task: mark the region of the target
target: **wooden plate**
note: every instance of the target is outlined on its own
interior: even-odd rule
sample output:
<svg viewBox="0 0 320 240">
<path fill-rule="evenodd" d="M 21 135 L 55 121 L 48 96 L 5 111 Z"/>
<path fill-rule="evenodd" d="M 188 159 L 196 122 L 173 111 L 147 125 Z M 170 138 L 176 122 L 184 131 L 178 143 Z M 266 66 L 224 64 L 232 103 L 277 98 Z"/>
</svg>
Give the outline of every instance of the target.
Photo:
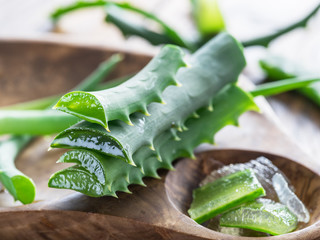
<svg viewBox="0 0 320 240">
<path fill-rule="evenodd" d="M 190 202 L 191 190 L 210 169 L 216 167 L 215 161 L 226 163 L 247 161 L 261 155 L 268 157 L 287 175 L 297 189 L 297 193 L 311 211 L 311 221 L 299 230 L 289 234 L 269 238 L 273 239 L 320 239 L 320 207 L 318 207 L 320 192 L 319 166 L 299 149 L 280 129 L 267 104 L 263 102 L 261 106 L 265 114 L 247 113 L 240 119 L 241 128 L 227 127 L 216 136 L 217 147 L 201 146 L 197 161 L 187 159 L 179 160 L 176 165 L 176 171 L 171 172 L 161 171 L 162 180 L 144 179 L 148 187 L 131 186 L 132 194 L 120 193 L 118 199 L 110 197 L 92 198 L 72 191 L 47 188 L 47 181 L 50 175 L 66 165 L 54 163 L 65 150 L 47 151 L 51 137 L 35 139 L 17 160 L 17 165 L 24 173 L 33 178 L 37 186 L 37 195 L 35 203 L 25 206 L 14 205 L 10 195 L 4 192 L 0 194 L 0 239 L 235 239 L 235 237 L 215 232 L 198 225 L 186 215 L 186 208 Z M 86 76 L 102 61 L 118 50 L 45 41 L 35 41 L 1 40 L 0 45 L 0 106 L 65 92 Z M 125 60 L 116 70 L 112 77 L 120 76 L 138 70 L 149 60 L 150 56 L 133 53 L 123 52 Z M 201 152 L 210 148 L 210 151 Z M 268 153 L 256 152 L 263 151 Z"/>
</svg>

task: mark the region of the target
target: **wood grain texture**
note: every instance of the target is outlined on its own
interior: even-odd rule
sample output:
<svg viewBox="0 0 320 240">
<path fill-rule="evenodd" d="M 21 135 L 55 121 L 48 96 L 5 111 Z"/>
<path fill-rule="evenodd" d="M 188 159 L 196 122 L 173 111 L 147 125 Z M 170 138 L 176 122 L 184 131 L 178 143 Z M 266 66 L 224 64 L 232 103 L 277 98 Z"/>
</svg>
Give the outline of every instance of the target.
<svg viewBox="0 0 320 240">
<path fill-rule="evenodd" d="M 37 202 L 26 206 L 8 207 L 13 200 L 5 193 L 0 193 L 0 239 L 192 239 L 235 239 L 235 237 L 215 232 L 197 224 L 186 215 L 186 209 L 190 201 L 191 190 L 203 175 L 213 166 L 211 162 L 213 158 L 223 163 L 247 161 L 261 153 L 256 153 L 257 150 L 285 156 L 287 158 L 267 154 L 288 176 L 293 182 L 297 183 L 296 188 L 302 199 L 312 211 L 311 226 L 292 233 L 269 239 L 318 239 L 320 231 L 320 210 L 317 203 L 320 201 L 319 170 L 314 162 L 310 159 L 278 128 L 273 116 L 269 112 L 268 107 L 263 101 L 262 106 L 264 114 L 246 112 L 240 120 L 241 128 L 229 127 L 220 132 L 216 138 L 217 145 L 213 151 L 200 153 L 198 161 L 192 161 L 187 159 L 178 161 L 174 172 L 160 171 L 161 180 L 145 178 L 146 187 L 131 186 L 132 195 L 121 193 L 117 199 L 111 197 L 93 198 L 66 190 L 48 189 L 47 184 L 48 177 L 57 170 L 65 167 L 65 165 L 55 163 L 64 150 L 57 150 L 46 152 L 51 138 L 40 138 L 31 143 L 18 159 L 17 166 L 34 180 L 37 186 Z M 66 91 L 92 70 L 96 64 L 115 51 L 104 48 L 46 42 L 38 42 L 0 41 L 0 60 L 0 65 L 9 57 L 0 77 L 0 82 L 3 87 L 0 97 L 0 103 L 3 105 Z M 124 62 L 116 71 L 114 76 L 118 76 L 142 67 L 150 57 L 132 53 L 123 53 L 126 57 Z M 241 150 L 231 151 L 234 147 L 252 150 L 246 151 Z M 210 147 L 204 145 L 197 151 L 202 151 Z M 20 67 L 24 70 L 16 73 Z M 54 66 L 54 70 L 49 66 Z"/>
</svg>

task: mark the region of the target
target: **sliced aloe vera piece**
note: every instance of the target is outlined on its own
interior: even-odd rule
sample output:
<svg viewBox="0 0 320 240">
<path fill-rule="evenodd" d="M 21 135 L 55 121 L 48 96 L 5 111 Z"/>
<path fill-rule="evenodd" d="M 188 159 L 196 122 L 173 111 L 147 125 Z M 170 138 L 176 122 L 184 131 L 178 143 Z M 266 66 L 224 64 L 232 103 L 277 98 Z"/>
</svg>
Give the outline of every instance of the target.
<svg viewBox="0 0 320 240">
<path fill-rule="evenodd" d="M 268 199 L 261 199 L 255 202 L 251 202 L 223 214 L 220 219 L 220 226 L 245 228 L 259 231 L 268 233 L 274 235 L 278 235 L 287 233 L 291 232 L 296 229 L 298 221 L 297 218 L 286 206 L 279 203 L 275 203 Z"/>
<path fill-rule="evenodd" d="M 193 191 L 193 201 L 190 208 L 188 212 L 192 219 L 199 223 L 202 223 L 219 214 L 233 207 L 237 206 L 241 204 L 255 199 L 261 196 L 265 196 L 265 191 L 260 183 L 256 177 L 252 169 L 246 169 L 246 170 L 237 172 L 221 178 L 215 181 L 198 188 Z"/>
<path fill-rule="evenodd" d="M 175 78 L 176 73 L 180 67 L 187 66 L 183 60 L 183 53 L 181 49 L 171 45 L 167 45 L 162 49 L 158 55 L 151 60 L 147 66 L 142 69 L 139 73 L 119 86 L 113 88 L 100 91 L 90 92 L 77 91 L 68 93 L 61 98 L 54 108 L 64 112 L 72 114 L 85 120 L 99 124 L 108 129 L 108 121 L 118 119 L 132 125 L 129 115 L 134 112 L 140 111 L 148 116 L 147 105 L 153 102 L 163 102 L 161 95 L 164 89 L 171 85 L 180 85 Z"/>
</svg>

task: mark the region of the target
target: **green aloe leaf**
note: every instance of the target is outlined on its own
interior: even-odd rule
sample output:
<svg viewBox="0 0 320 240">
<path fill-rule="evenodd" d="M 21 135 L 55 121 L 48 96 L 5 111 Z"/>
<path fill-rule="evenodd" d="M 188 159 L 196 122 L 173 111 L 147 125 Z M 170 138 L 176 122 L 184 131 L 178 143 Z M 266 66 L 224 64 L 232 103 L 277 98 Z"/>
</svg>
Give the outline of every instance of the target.
<svg viewBox="0 0 320 240">
<path fill-rule="evenodd" d="M 270 55 L 267 58 L 260 60 L 260 65 L 267 75 L 270 80 L 277 81 L 281 79 L 294 78 L 302 78 L 308 76 L 311 78 L 319 78 L 320 74 L 318 73 L 312 73 L 305 69 L 299 64 L 293 61 L 288 60 L 284 58 Z M 311 84 L 308 86 L 304 86 L 296 90 L 300 93 L 315 103 L 320 106 L 320 83 L 316 82 Z"/>
<path fill-rule="evenodd" d="M 17 156 L 21 150 L 27 145 L 30 140 L 28 136 L 14 136 L 4 141 L 0 142 L 0 181 L 8 191 L 14 198 L 15 200 L 19 200 L 21 203 L 26 204 L 33 202 L 35 195 L 35 186 L 32 180 L 17 169 L 16 168 L 14 162 Z"/>
<path fill-rule="evenodd" d="M 320 4 L 317 4 L 313 10 L 301 19 L 277 31 L 273 33 L 260 37 L 246 41 L 242 42 L 242 43 L 244 47 L 255 46 L 259 45 L 261 46 L 268 47 L 269 44 L 275 39 L 291 31 L 300 27 L 306 27 L 307 24 L 310 19 L 317 13 L 320 8 Z"/>
<path fill-rule="evenodd" d="M 60 158 L 58 162 L 74 163 L 79 167 L 73 167 L 62 170 L 52 175 L 48 183 L 50 187 L 72 189 L 94 197 L 105 196 L 103 195 L 116 196 L 117 191 L 129 192 L 128 185 L 133 184 L 137 184 L 144 185 L 143 180 L 144 176 L 158 178 L 157 170 L 161 168 L 169 169 L 173 169 L 172 162 L 179 157 L 192 157 L 194 148 L 202 143 L 213 143 L 214 135 L 221 129 L 227 125 L 237 125 L 238 117 L 243 113 L 250 110 L 258 110 L 253 100 L 252 96 L 233 84 L 227 86 L 214 97 L 212 102 L 214 111 L 209 111 L 207 107 L 202 108 L 198 110 L 196 116 L 189 118 L 184 125 L 189 129 L 177 134 L 181 141 L 176 141 L 170 130 L 165 131 L 154 140 L 155 152 L 146 146 L 141 147 L 132 157 L 139 167 L 135 167 L 115 158 L 103 155 L 98 151 L 85 150 L 83 149 L 72 150 L 66 153 Z M 82 188 L 73 186 L 78 186 L 83 182 Z M 90 177 L 91 182 L 84 182 Z M 80 136 L 78 140 L 82 140 Z"/>
<path fill-rule="evenodd" d="M 211 37 L 217 34 L 225 29 L 225 25 L 223 17 L 219 7 L 218 0 L 191 0 L 192 4 L 192 8 L 194 19 L 197 25 L 197 27 L 199 31 L 204 37 L 211 36 Z"/>
<path fill-rule="evenodd" d="M 4 134 L 29 135 L 35 136 L 55 134 L 81 121 L 81 119 L 72 115 L 50 109 L 40 110 L 29 110 L 29 108 L 39 107 L 43 104 L 41 104 L 41 99 L 28 102 L 7 107 L 8 110 L 4 110 L 0 109 L 0 134 Z M 119 85 L 129 78 L 127 77 L 117 79 L 100 84 L 96 87 L 97 90 L 111 88 Z M 43 98 L 45 103 L 50 102 L 49 106 L 50 106 L 60 98 L 55 97 Z M 18 110 L 21 108 L 26 110 Z"/>
<path fill-rule="evenodd" d="M 128 3 L 112 3 L 108 2 L 106 5 L 107 16 L 106 17 L 106 21 L 115 24 L 122 32 L 124 36 L 136 35 L 141 37 L 148 41 L 153 45 L 166 44 L 174 44 L 186 48 L 191 49 L 194 47 L 185 40 L 173 29 L 167 24 L 163 21 L 158 18 L 153 14 L 140 9 L 133 6 Z M 134 24 L 126 19 L 126 14 L 129 12 L 133 12 L 158 24 L 162 31 L 158 32 L 152 31 L 154 30 L 149 30 L 146 26 Z"/>
<path fill-rule="evenodd" d="M 182 58 L 183 52 L 178 48 L 171 45 L 163 47 L 158 55 L 151 60 L 149 64 L 136 75 L 122 84 L 114 88 L 93 92 L 80 92 L 82 91 L 71 92 L 63 96 L 55 106 L 54 108 L 64 112 L 72 114 L 88 121 L 100 124 L 108 129 L 108 121 L 119 119 L 132 126 L 129 115 L 134 112 L 140 111 L 149 116 L 147 109 L 147 105 L 152 102 L 162 102 L 162 91 L 170 85 L 177 85 L 179 84 L 175 78 L 176 73 L 180 67 L 186 66 Z"/>
<path fill-rule="evenodd" d="M 63 16 L 68 13 L 82 8 L 94 7 L 105 6 L 105 5 L 107 1 L 99 0 L 97 1 L 78 1 L 71 4 L 67 6 L 57 8 L 54 12 L 51 13 L 50 17 L 55 21 L 56 21 Z"/>
<path fill-rule="evenodd" d="M 14 198 L 16 200 L 18 200 L 24 204 L 27 204 L 33 202 L 35 195 L 35 186 L 33 182 L 30 178 L 26 176 L 16 168 L 14 163 L 16 159 L 19 154 L 24 148 L 33 138 L 31 135 L 12 135 L 8 139 L 0 141 L 0 180 L 3 185 Z M 86 90 L 94 89 L 111 71 L 122 59 L 120 55 L 113 55 L 110 59 L 106 61 L 101 63 L 96 70 L 81 82 L 75 89 Z M 55 99 L 50 97 L 51 98 L 44 99 L 44 105 L 41 101 L 33 102 L 29 105 L 23 105 L 27 110 L 30 106 L 38 108 L 41 106 L 46 107 L 49 101 Z M 34 126 L 31 121 L 32 128 Z"/>
<path fill-rule="evenodd" d="M 195 53 L 190 59 L 190 63 L 192 67 L 182 69 L 177 73 L 176 78 L 182 85 L 181 87 L 171 86 L 167 88 L 163 93 L 163 99 L 167 104 L 151 103 L 148 107 L 148 111 L 151 116 L 145 116 L 139 113 L 132 114 L 131 120 L 134 126 L 130 126 L 120 121 L 112 121 L 109 125 L 110 132 L 108 132 L 101 126 L 86 122 L 82 122 L 60 133 L 52 142 L 51 147 L 75 148 L 92 148 L 97 150 L 104 154 L 120 158 L 130 164 L 135 165 L 132 157 L 136 150 L 145 145 L 153 149 L 154 141 L 155 137 L 168 129 L 172 128 L 172 134 L 176 135 L 177 131 L 183 131 L 185 120 L 199 108 L 206 106 L 210 109 L 212 108 L 212 99 L 216 93 L 229 83 L 236 81 L 245 64 L 245 60 L 240 45 L 234 38 L 227 34 L 221 34 Z M 82 140 L 77 140 L 80 135 Z"/>
</svg>

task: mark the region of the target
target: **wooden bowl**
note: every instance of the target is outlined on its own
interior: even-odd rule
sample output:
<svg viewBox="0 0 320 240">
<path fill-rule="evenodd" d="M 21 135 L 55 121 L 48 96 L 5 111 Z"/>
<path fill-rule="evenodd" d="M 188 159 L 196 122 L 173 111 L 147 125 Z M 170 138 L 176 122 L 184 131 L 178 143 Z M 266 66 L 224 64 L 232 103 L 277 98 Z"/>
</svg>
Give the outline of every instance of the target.
<svg viewBox="0 0 320 240">
<path fill-rule="evenodd" d="M 192 199 L 192 190 L 198 187 L 200 182 L 212 171 L 219 168 L 224 165 L 247 162 L 258 157 L 263 156 L 272 161 L 288 178 L 295 188 L 295 192 L 299 199 L 303 201 L 310 213 L 310 221 L 306 224 L 300 223 L 296 231 L 292 233 L 270 238 L 271 239 L 316 239 L 320 238 L 320 189 L 320 176 L 309 169 L 287 158 L 262 152 L 226 149 L 228 150 L 216 150 L 203 152 L 197 155 L 197 160 L 185 159 L 180 160 L 175 166 L 176 171 L 168 173 L 166 177 L 166 188 L 168 196 L 175 208 L 187 216 L 187 211 L 190 206 Z M 234 239 L 236 238 L 224 235 L 223 237 L 216 233 L 220 237 L 224 239 Z M 247 239 L 242 237 L 237 237 L 240 239 Z M 213 232 L 209 229 L 203 230 Z"/>
<path fill-rule="evenodd" d="M 144 179 L 147 187 L 135 186 L 129 187 L 133 194 L 120 193 L 118 198 L 109 197 L 93 198 L 67 190 L 51 189 L 47 187 L 47 181 L 52 173 L 67 166 L 55 163 L 65 150 L 47 151 L 51 138 L 39 138 L 32 142 L 17 160 L 17 167 L 33 179 L 37 187 L 36 203 L 24 206 L 14 203 L 12 197 L 6 192 L 0 193 L 0 239 L 239 239 L 235 237 L 215 232 L 196 223 L 186 215 L 186 210 L 190 203 L 192 190 L 204 175 L 217 166 L 216 160 L 226 163 L 247 161 L 261 155 L 268 157 L 285 173 L 296 187 L 298 195 L 311 211 L 311 221 L 305 226 L 301 226 L 299 231 L 269 239 L 315 239 L 320 238 L 319 203 L 319 172 L 310 170 L 313 166 L 308 157 L 284 135 L 266 114 L 249 113 L 240 119 L 241 129 L 224 132 L 216 139 L 219 146 L 227 147 L 247 148 L 280 154 L 292 160 L 271 154 L 240 150 L 218 149 L 200 153 L 197 161 L 182 159 L 177 162 L 175 172 L 160 171 L 161 179 Z M 114 72 L 112 77 L 118 77 L 141 69 L 149 60 L 150 56 L 102 47 L 89 46 L 60 42 L 46 41 L 0 40 L 0 106 L 65 92 L 89 74 L 98 64 L 115 52 L 121 52 L 125 59 Z"/>
</svg>

